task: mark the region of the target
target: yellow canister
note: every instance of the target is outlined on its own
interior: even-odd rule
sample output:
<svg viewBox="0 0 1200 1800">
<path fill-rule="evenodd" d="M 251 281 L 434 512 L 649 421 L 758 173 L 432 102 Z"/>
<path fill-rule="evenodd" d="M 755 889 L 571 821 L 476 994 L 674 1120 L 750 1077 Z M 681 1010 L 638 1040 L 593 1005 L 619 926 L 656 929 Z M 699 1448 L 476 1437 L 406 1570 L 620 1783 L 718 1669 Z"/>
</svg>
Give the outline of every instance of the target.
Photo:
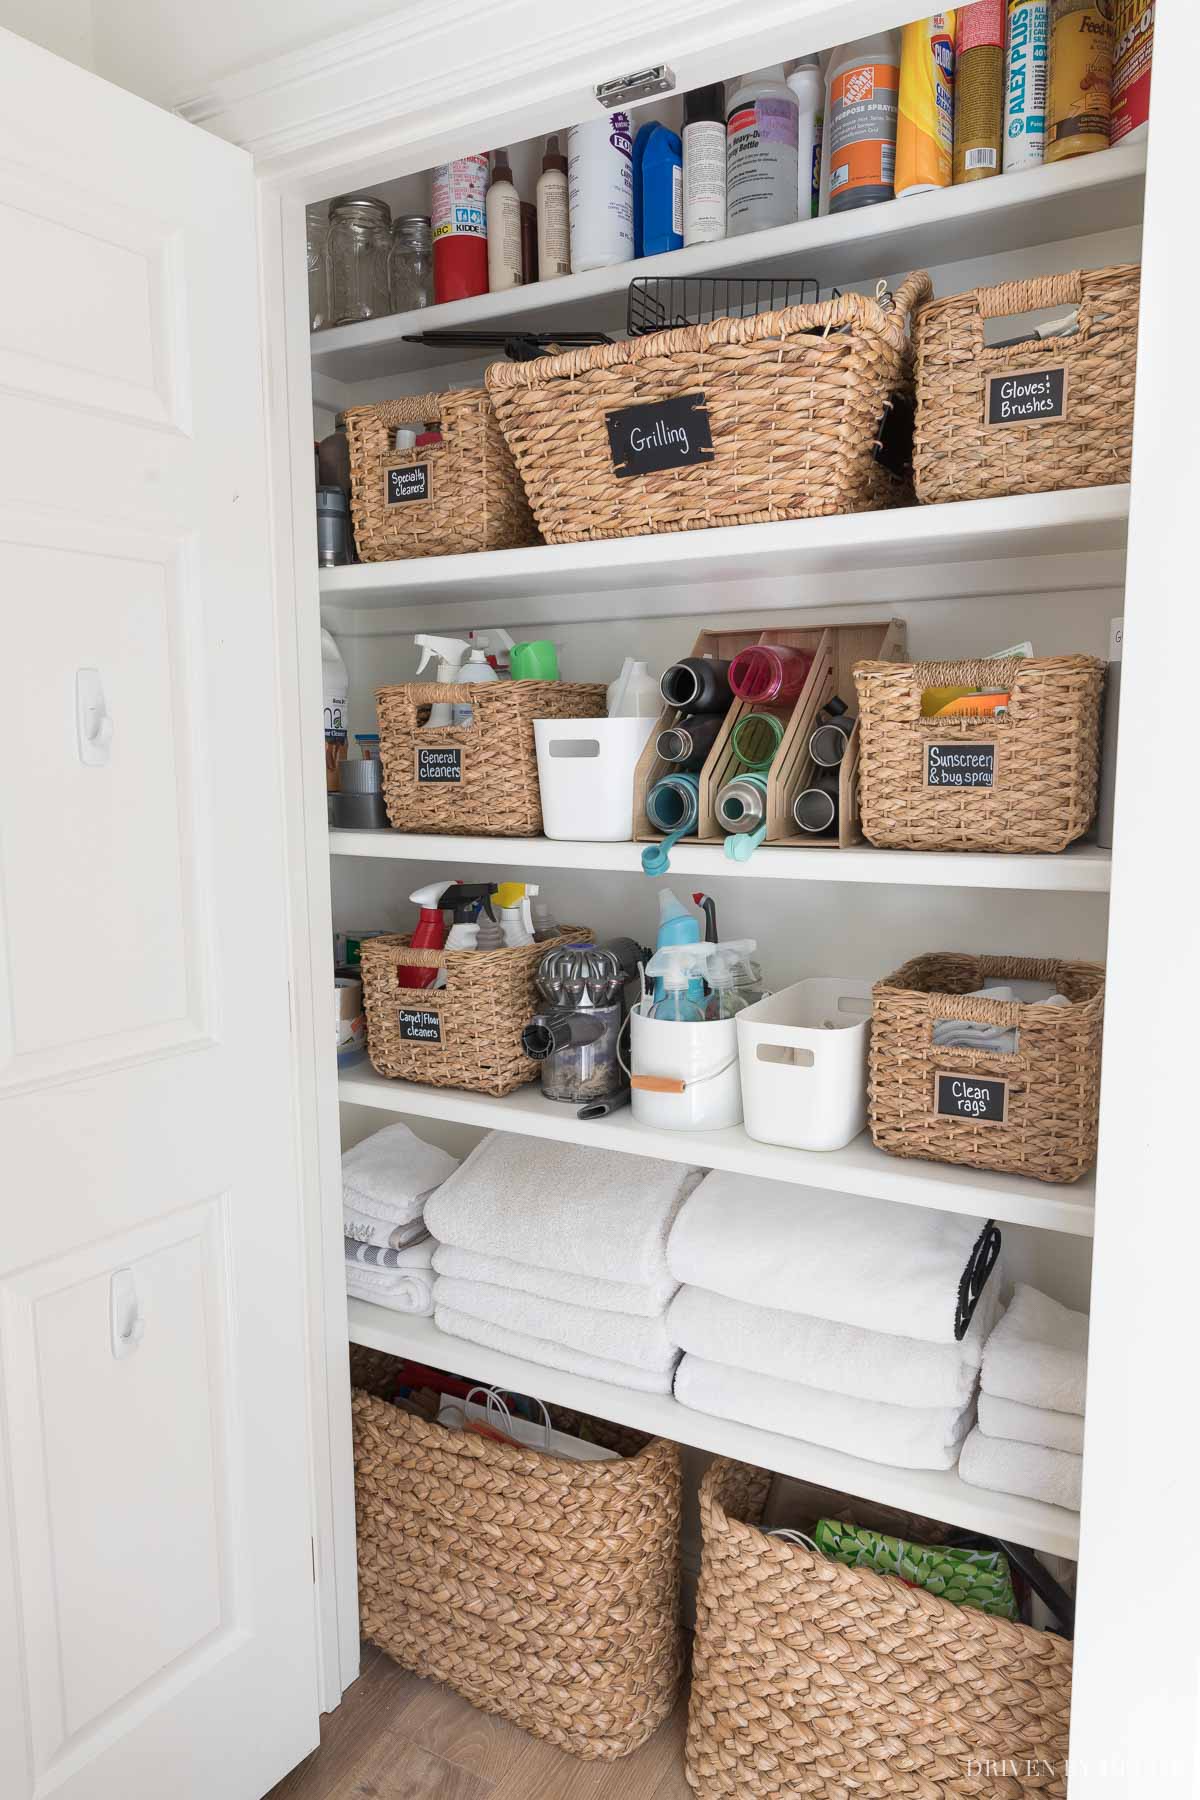
<svg viewBox="0 0 1200 1800">
<path fill-rule="evenodd" d="M 1114 0 L 1051 0 L 1048 69 L 1048 99 L 1045 161 L 1054 162 L 1109 146 L 1114 42 Z"/>
<path fill-rule="evenodd" d="M 953 169 L 953 131 L 955 12 L 951 10 L 931 15 L 903 27 L 898 108 L 895 178 L 896 198 L 951 186 Z"/>
</svg>

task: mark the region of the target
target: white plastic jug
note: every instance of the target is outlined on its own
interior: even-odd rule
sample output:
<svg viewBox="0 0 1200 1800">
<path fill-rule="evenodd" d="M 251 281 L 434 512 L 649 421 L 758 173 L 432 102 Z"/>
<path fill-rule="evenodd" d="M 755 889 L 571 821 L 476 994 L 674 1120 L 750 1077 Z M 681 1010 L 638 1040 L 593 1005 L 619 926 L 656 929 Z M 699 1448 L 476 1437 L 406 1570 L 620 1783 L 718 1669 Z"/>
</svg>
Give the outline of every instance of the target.
<svg viewBox="0 0 1200 1800">
<path fill-rule="evenodd" d="M 872 983 L 859 980 L 816 978 L 800 981 L 743 1010 L 736 1018 L 746 1132 L 758 1141 L 811 1151 L 830 1151 L 846 1146 L 865 1128 L 867 1113 L 867 1065 Z"/>
<path fill-rule="evenodd" d="M 619 717 L 610 719 L 534 720 L 534 729 L 544 834 L 551 839 L 590 841 L 629 841 L 633 835 L 634 774 L 642 749 L 655 728 L 656 718 Z"/>
<path fill-rule="evenodd" d="M 640 1002 L 631 1012 L 631 1110 L 635 1121 L 663 1129 L 682 1130 L 720 1130 L 741 1123 L 743 1117 L 736 1018 L 693 1024 L 650 1018 Z M 664 1080 L 664 1088 L 638 1086 L 640 1077 Z"/>
</svg>

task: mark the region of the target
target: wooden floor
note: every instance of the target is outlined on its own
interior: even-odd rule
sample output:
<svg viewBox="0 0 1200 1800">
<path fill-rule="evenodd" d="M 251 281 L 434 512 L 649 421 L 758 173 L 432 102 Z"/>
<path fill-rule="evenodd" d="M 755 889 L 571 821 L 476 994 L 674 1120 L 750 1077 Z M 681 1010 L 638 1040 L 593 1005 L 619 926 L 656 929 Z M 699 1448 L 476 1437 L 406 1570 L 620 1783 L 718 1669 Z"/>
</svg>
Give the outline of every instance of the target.
<svg viewBox="0 0 1200 1800">
<path fill-rule="evenodd" d="M 372 1647 L 364 1646 L 362 1676 L 349 1688 L 340 1707 L 322 1719 L 321 1746 L 268 1794 L 264 1800 L 693 1800 L 683 1773 L 682 1753 L 686 1719 L 686 1699 L 652 1740 L 631 1756 L 615 1763 L 583 1762 L 475 1708 L 449 1690 L 408 1673 Z"/>
</svg>

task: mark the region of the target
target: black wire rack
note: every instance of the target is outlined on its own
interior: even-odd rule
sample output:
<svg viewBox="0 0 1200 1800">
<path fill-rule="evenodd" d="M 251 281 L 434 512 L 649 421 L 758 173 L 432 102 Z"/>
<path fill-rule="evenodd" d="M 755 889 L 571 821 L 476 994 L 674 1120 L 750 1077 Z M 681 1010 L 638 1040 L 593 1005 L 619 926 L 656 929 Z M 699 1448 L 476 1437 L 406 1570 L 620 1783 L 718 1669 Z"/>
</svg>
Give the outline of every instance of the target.
<svg viewBox="0 0 1200 1800">
<path fill-rule="evenodd" d="M 821 295 L 820 285 L 814 278 L 801 276 L 767 276 L 759 277 L 636 277 L 628 287 L 626 333 L 632 337 L 668 329 L 698 325 L 723 317 L 749 317 L 759 313 L 819 302 Z M 831 288 L 826 297 L 836 297 L 840 290 Z"/>
</svg>

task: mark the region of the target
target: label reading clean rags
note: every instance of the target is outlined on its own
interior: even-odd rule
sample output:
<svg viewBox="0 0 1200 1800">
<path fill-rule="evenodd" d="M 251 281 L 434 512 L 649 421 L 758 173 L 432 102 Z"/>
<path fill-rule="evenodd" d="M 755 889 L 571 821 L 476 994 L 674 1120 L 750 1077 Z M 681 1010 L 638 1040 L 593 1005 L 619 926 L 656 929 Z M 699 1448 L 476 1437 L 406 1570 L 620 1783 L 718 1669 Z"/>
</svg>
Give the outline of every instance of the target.
<svg viewBox="0 0 1200 1800">
<path fill-rule="evenodd" d="M 431 498 L 431 472 L 428 463 L 391 467 L 386 470 L 386 502 L 389 506 L 402 502 L 427 500 Z"/>
<path fill-rule="evenodd" d="M 462 783 L 462 747 L 448 747 L 418 746 L 416 750 L 416 779 L 419 784 L 440 783 Z"/>
<path fill-rule="evenodd" d="M 995 743 L 963 740 L 948 742 L 929 741 L 925 749 L 925 788 L 992 788 L 995 784 Z"/>
<path fill-rule="evenodd" d="M 934 1110 L 940 1116 L 968 1119 L 974 1122 L 1002 1124 L 1007 1122 L 1008 1095 L 1009 1083 L 1003 1079 L 963 1073 L 946 1073 L 938 1071 L 934 1079 Z"/>
<path fill-rule="evenodd" d="M 399 1011 L 399 1032 L 402 1040 L 438 1044 L 442 1043 L 440 1016 L 436 1011 L 401 1007 Z"/>
<path fill-rule="evenodd" d="M 992 426 L 1060 421 L 1066 418 L 1067 370 L 1062 366 L 988 377 L 987 392 L 986 425 Z"/>
<path fill-rule="evenodd" d="M 714 456 L 709 419 L 702 392 L 654 403 L 637 404 L 607 413 L 606 422 L 615 474 L 621 478 L 711 462 Z"/>
</svg>

